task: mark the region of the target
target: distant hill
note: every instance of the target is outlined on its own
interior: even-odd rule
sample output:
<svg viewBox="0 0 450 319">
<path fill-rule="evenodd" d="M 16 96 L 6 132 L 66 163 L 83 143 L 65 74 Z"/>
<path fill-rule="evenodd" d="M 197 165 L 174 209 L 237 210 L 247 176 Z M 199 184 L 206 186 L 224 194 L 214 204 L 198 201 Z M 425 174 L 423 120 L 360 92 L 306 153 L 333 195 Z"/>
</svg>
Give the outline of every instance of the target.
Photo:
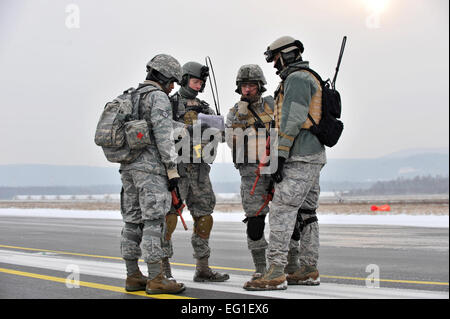
<svg viewBox="0 0 450 319">
<path fill-rule="evenodd" d="M 359 183 L 363 183 L 390 180 L 402 177 L 407 178 L 412 178 L 418 176 L 425 176 L 429 175 L 434 176 L 438 175 L 443 176 L 448 176 L 449 172 L 449 154 L 448 153 L 425 153 L 402 156 L 398 154 L 388 156 L 374 159 L 329 159 L 327 164 L 322 171 L 321 181 L 335 184 L 344 182 Z M 232 164 L 226 163 L 217 163 L 212 166 L 211 175 L 212 180 L 216 182 L 231 182 L 240 180 L 239 174 Z"/>
<path fill-rule="evenodd" d="M 386 181 L 379 181 L 373 184 L 370 188 L 364 189 L 356 189 L 349 192 L 348 195 L 402 195 L 417 194 L 415 195 L 424 194 L 449 194 L 449 176 L 445 177 L 439 176 L 435 177 L 429 176 L 418 176 L 413 178 L 398 178 L 394 180 Z"/>
<path fill-rule="evenodd" d="M 403 150 L 392 153 L 385 156 L 383 157 L 386 158 L 402 158 L 409 157 L 417 155 L 432 154 L 439 154 L 448 155 L 449 153 L 449 149 L 448 147 L 446 148 L 416 148 Z"/>
<path fill-rule="evenodd" d="M 73 166 L 39 165 L 0 165 L 0 187 L 22 187 L 45 186 L 82 186 L 105 185 L 121 185 L 120 175 L 117 168 L 105 167 Z"/>
<path fill-rule="evenodd" d="M 449 176 L 449 153 L 423 153 L 404 156 L 395 155 L 372 159 L 330 159 L 322 172 L 321 181 L 322 185 L 334 185 L 333 190 L 343 185 L 358 184 L 359 189 L 364 184 L 400 178 L 412 178 L 416 176 Z M 121 185 L 118 167 L 61 166 L 49 165 L 0 165 L 0 187 L 31 187 L 42 186 L 49 187 L 64 186 L 71 187 L 75 186 L 82 187 L 105 185 Z M 210 177 L 213 183 L 220 193 L 232 190 L 239 190 L 240 175 L 231 163 L 217 163 L 212 166 Z"/>
<path fill-rule="evenodd" d="M 329 159 L 328 163 L 323 170 L 322 181 L 337 182 L 345 181 L 352 182 L 372 182 L 395 179 L 401 177 L 408 178 L 412 178 L 416 176 L 438 175 L 445 176 L 449 174 L 449 154 L 427 153 L 403 157 L 383 157 L 375 159 Z"/>
</svg>

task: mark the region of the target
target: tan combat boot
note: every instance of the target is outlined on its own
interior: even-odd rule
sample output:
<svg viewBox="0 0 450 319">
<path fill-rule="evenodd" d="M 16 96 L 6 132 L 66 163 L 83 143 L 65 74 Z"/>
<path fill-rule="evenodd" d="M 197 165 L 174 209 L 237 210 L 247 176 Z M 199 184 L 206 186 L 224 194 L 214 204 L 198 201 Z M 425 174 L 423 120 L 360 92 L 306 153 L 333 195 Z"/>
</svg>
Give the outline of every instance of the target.
<svg viewBox="0 0 450 319">
<path fill-rule="evenodd" d="M 174 280 L 169 280 L 164 276 L 162 272 L 153 279 L 147 281 L 146 289 L 145 289 L 147 294 L 176 294 L 181 292 L 185 290 L 184 284 L 178 283 Z"/>
<path fill-rule="evenodd" d="M 253 280 L 249 281 L 242 287 L 246 290 L 253 291 L 280 290 L 287 290 L 287 285 L 286 276 L 284 272 L 284 267 L 282 266 L 271 265 L 271 266 L 264 276 L 258 279 Z"/>
<path fill-rule="evenodd" d="M 127 276 L 125 286 L 125 290 L 129 292 L 131 292 L 145 290 L 148 278 L 145 276 L 138 270 L 139 271 L 135 273 L 130 276 Z"/>
<path fill-rule="evenodd" d="M 284 271 L 286 274 L 292 274 L 297 270 L 300 268 L 299 259 L 299 253 L 298 249 L 290 249 L 287 257 L 288 263 L 285 268 Z"/>
<path fill-rule="evenodd" d="M 169 280 L 173 281 L 175 280 L 172 274 L 171 270 L 171 266 L 168 258 L 163 258 L 162 261 L 162 269 L 165 277 Z"/>
<path fill-rule="evenodd" d="M 255 271 L 252 276 L 251 280 L 255 280 L 260 278 L 263 277 L 267 270 L 266 267 L 266 250 L 264 249 L 253 249 L 255 250 L 251 250 L 251 253 L 253 261 L 255 265 Z"/>
<path fill-rule="evenodd" d="M 252 280 L 256 280 L 263 277 L 266 271 L 266 264 L 259 264 L 255 265 L 255 271 L 252 275 L 251 281 Z"/>
<path fill-rule="evenodd" d="M 302 285 L 315 286 L 320 285 L 320 277 L 319 272 L 316 267 L 312 266 L 305 265 L 293 273 L 287 276 L 287 280 L 289 285 Z"/>
<path fill-rule="evenodd" d="M 197 262 L 196 269 L 193 280 L 196 282 L 223 282 L 229 279 L 231 277 L 227 274 L 224 274 L 214 271 L 209 267 L 208 262 L 208 258 L 206 257 L 207 258 L 198 259 Z"/>
</svg>

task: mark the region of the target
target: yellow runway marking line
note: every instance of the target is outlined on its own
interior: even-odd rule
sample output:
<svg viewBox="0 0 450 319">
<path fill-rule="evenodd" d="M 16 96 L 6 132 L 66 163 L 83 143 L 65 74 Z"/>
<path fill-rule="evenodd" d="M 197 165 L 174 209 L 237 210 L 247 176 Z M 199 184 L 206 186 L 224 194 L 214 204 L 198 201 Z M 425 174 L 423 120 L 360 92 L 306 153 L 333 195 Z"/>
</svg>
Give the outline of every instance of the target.
<svg viewBox="0 0 450 319">
<path fill-rule="evenodd" d="M 67 252 L 43 249 L 31 248 L 14 246 L 2 245 L 0 243 L 0 248 L 4 248 L 24 250 L 46 252 L 68 255 L 97 258 L 117 260 L 122 260 L 122 258 L 120 257 L 104 256 L 78 253 Z M 448 282 L 417 281 L 402 280 L 383 279 L 373 280 L 381 282 L 401 283 L 408 284 L 433 285 L 449 286 Z M 336 279 L 351 280 L 364 281 L 368 278 L 352 277 L 341 276 L 323 275 L 319 275 L 324 278 Z M 254 272 L 253 269 L 238 268 L 215 266 L 209 266 L 214 269 L 227 270 L 241 271 L 248 272 Z M 191 264 L 171 262 L 170 264 L 175 266 L 196 267 L 196 264 Z M 138 261 L 143 262 L 143 259 Z"/>
<path fill-rule="evenodd" d="M 82 281 L 77 282 L 80 286 L 102 290 L 128 294 L 146 297 L 156 299 L 196 299 L 189 297 L 172 295 L 168 294 L 152 295 L 146 295 L 145 291 L 131 292 L 127 292 L 124 288 L 115 286 L 95 283 Z M 73 281 L 70 281 L 66 278 L 57 277 L 44 275 L 33 273 L 26 272 L 10 269 L 0 268 L 0 272 L 8 274 L 15 275 L 32 278 L 56 282 L 64 284 L 68 281 L 73 284 Z"/>
</svg>

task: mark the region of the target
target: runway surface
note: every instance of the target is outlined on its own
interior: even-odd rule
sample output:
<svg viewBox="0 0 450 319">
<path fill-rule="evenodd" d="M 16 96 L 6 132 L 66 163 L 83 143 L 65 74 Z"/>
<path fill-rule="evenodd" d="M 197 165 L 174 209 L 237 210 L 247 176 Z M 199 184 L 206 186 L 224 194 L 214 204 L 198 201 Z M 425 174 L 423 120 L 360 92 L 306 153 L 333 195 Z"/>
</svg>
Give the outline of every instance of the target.
<svg viewBox="0 0 450 319">
<path fill-rule="evenodd" d="M 174 256 L 171 261 L 174 277 L 188 287 L 181 295 L 156 295 L 151 298 L 243 299 L 270 298 L 297 299 L 304 298 L 365 298 L 369 299 L 390 298 L 449 298 L 449 228 L 427 228 L 394 226 L 322 225 L 320 256 L 321 285 L 316 287 L 291 286 L 285 291 L 249 292 L 242 289 L 243 284 L 249 279 L 253 271 L 250 255 L 247 248 L 244 224 L 235 222 L 215 222 L 210 242 L 212 249 L 210 265 L 218 271 L 230 273 L 231 279 L 224 283 L 195 283 L 192 279 L 195 268 L 190 241 L 192 223 L 188 222 L 189 231 L 185 232 L 179 223 L 174 236 Z M 124 264 L 120 257 L 119 245 L 122 222 L 118 220 L 0 216 L 0 298 L 114 299 L 149 298 L 144 292 L 128 293 L 123 289 L 125 274 Z M 141 270 L 146 271 L 146 265 L 141 261 Z"/>
</svg>

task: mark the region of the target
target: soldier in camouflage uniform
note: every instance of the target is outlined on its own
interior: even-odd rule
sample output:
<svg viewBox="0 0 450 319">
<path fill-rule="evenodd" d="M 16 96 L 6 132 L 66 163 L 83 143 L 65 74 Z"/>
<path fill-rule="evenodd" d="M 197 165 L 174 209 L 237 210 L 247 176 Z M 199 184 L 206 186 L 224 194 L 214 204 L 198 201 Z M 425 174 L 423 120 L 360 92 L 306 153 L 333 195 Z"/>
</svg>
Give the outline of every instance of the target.
<svg viewBox="0 0 450 319">
<path fill-rule="evenodd" d="M 209 177 L 210 167 L 203 159 L 202 149 L 209 143 L 214 143 L 217 139 L 197 142 L 191 129 L 190 147 L 186 149 L 180 149 L 179 154 L 183 161 L 178 166 L 181 178 L 179 184 L 180 197 L 185 201 L 194 221 L 194 227 L 191 242 L 194 252 L 193 256 L 197 261 L 195 274 L 193 279 L 197 282 L 222 282 L 229 279 L 229 275 L 216 272 L 211 269 L 208 262 L 210 255 L 209 239 L 213 223 L 212 214 L 216 204 L 216 200 Z M 174 120 L 189 126 L 196 124 L 199 113 L 214 115 L 215 113 L 206 102 L 197 98 L 198 92 L 203 92 L 209 72 L 208 67 L 195 62 L 187 62 L 182 69 L 183 73 L 180 90 L 170 98 L 174 112 Z M 166 218 L 168 227 L 166 234 L 166 241 L 164 249 L 163 267 L 167 277 L 172 277 L 169 260 L 173 254 L 172 244 L 170 239 L 177 223 L 177 216 L 173 207 Z M 202 132 L 205 127 L 202 123 Z M 216 131 L 221 135 L 220 131 Z"/>
<path fill-rule="evenodd" d="M 241 99 L 229 111 L 226 121 L 227 134 L 226 141 L 233 153 L 233 161 L 241 176 L 241 198 L 246 217 L 244 221 L 247 226 L 247 242 L 255 267 L 254 279 L 261 277 L 266 272 L 266 250 L 268 245 L 264 235 L 265 219 L 269 209 L 267 205 L 256 215 L 264 203 L 263 195 L 267 193 L 270 182 L 270 175 L 261 175 L 253 195 L 250 194 L 255 180 L 261 151 L 265 151 L 267 133 L 270 129 L 270 125 L 273 119 L 274 99 L 270 96 L 262 97 L 262 93 L 266 91 L 264 85 L 267 83 L 262 70 L 257 64 L 242 65 L 237 74 L 236 83 L 237 87 L 236 92 L 241 95 Z M 246 134 L 239 134 L 242 129 Z M 241 138 L 247 139 L 238 143 Z M 255 117 L 254 111 L 259 118 Z"/>
<path fill-rule="evenodd" d="M 168 55 L 161 54 L 154 57 L 147 65 L 147 78 L 137 89 L 140 95 L 139 112 L 140 117 L 146 120 L 149 126 L 152 144 L 146 148 L 136 160 L 129 164 L 121 164 L 120 170 L 123 187 L 121 193 L 121 211 L 124 223 L 121 235 L 121 254 L 126 263 L 127 275 L 125 287 L 127 291 L 145 290 L 148 294 L 171 293 L 179 293 L 185 289 L 184 285 L 176 282 L 167 280 L 162 272 L 161 264 L 163 235 L 165 227 L 165 215 L 170 210 L 171 202 L 171 196 L 169 190 L 177 186 L 179 177 L 176 164 L 176 156 L 174 141 L 174 127 L 180 126 L 172 120 L 172 109 L 168 95 L 175 85 L 172 83 L 181 81 L 181 67 L 177 60 Z M 142 275 L 137 264 L 142 252 L 148 267 L 148 278 Z"/>
<path fill-rule="evenodd" d="M 271 205 L 269 218 L 270 234 L 268 252 L 268 260 L 270 267 L 267 273 L 261 278 L 251 282 L 245 288 L 249 290 L 273 290 L 286 289 L 288 284 L 317 285 L 321 282 L 317 268 L 319 243 L 319 229 L 316 214 L 320 190 L 319 184 L 320 172 L 326 161 L 325 147 L 309 130 L 312 124 L 308 117 L 308 113 L 318 124 L 321 114 L 321 86 L 317 79 L 309 72 L 297 68 L 302 67 L 308 67 L 308 62 L 302 61 L 303 46 L 301 42 L 290 37 L 282 37 L 271 44 L 265 54 L 268 62 L 273 62 L 282 80 L 276 93 L 275 108 L 275 123 L 278 135 L 278 155 L 270 158 L 277 163 L 277 170 L 272 175 L 275 185 L 275 194 Z M 292 234 L 299 223 L 301 228 L 299 236 L 301 242 L 300 251 L 300 267 L 286 276 L 284 272 L 287 264 L 288 252 Z"/>
</svg>

